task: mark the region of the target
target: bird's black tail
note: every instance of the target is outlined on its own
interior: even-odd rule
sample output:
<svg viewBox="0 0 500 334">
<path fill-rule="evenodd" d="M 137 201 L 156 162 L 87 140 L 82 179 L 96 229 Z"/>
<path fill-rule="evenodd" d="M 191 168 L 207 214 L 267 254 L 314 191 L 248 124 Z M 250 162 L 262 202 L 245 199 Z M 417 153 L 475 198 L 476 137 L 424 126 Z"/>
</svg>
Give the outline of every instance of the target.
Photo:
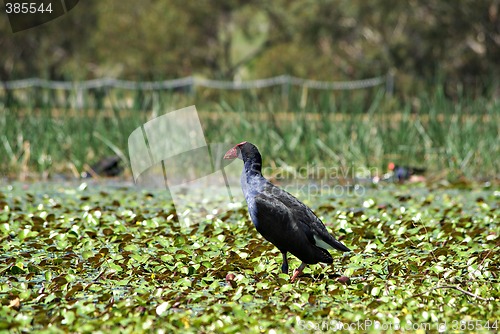
<svg viewBox="0 0 500 334">
<path fill-rule="evenodd" d="M 347 252 L 348 252 L 351 250 L 348 248 L 343 244 L 337 240 L 333 238 L 332 239 L 331 241 L 330 239 L 328 243 L 334 248 L 340 251 Z"/>
</svg>

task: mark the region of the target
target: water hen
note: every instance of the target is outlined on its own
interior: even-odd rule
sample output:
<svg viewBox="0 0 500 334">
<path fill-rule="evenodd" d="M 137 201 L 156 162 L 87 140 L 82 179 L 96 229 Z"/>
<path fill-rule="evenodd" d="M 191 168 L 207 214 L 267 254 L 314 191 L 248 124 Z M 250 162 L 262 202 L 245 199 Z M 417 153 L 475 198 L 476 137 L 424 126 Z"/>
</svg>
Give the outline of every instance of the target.
<svg viewBox="0 0 500 334">
<path fill-rule="evenodd" d="M 407 166 L 399 166 L 392 162 L 391 161 L 388 165 L 388 169 L 393 173 L 393 177 L 398 181 L 401 183 L 412 179 L 412 177 L 417 176 L 421 176 L 426 172 L 426 168 L 422 168 Z M 418 178 L 414 178 L 415 180 L 419 181 L 422 179 Z"/>
<path fill-rule="evenodd" d="M 281 268 L 284 273 L 288 273 L 287 253 L 290 252 L 302 261 L 301 265 L 294 272 L 291 278 L 292 282 L 301 274 L 307 264 L 326 263 L 331 264 L 334 260 L 327 249 L 334 249 L 344 252 L 350 251 L 347 247 L 330 235 L 322 221 L 315 215 L 311 209 L 287 192 L 274 185 L 264 178 L 261 171 L 262 163 L 261 156 L 256 146 L 248 142 L 243 142 L 233 147 L 225 154 L 224 159 L 242 159 L 244 163 L 243 171 L 241 175 L 241 185 L 248 206 L 248 210 L 252 221 L 258 232 L 267 240 L 276 246 L 283 255 L 283 264 Z"/>
</svg>

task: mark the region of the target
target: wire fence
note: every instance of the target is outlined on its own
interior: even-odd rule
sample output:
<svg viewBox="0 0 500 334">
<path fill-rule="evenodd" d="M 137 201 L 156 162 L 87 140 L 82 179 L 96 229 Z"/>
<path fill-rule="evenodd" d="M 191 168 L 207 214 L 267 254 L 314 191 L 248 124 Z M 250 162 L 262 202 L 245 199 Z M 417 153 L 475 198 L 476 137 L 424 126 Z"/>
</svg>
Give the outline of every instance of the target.
<svg viewBox="0 0 500 334">
<path fill-rule="evenodd" d="M 311 89 L 328 90 L 349 90 L 362 89 L 385 85 L 387 90 L 391 92 L 393 88 L 393 79 L 391 74 L 367 79 L 348 81 L 319 81 L 300 78 L 287 75 L 283 75 L 270 78 L 246 81 L 227 81 L 206 79 L 193 76 L 169 80 L 159 81 L 140 82 L 123 80 L 112 78 L 101 78 L 92 80 L 71 82 L 69 81 L 53 81 L 37 78 L 33 78 L 0 82 L 0 89 L 7 90 L 13 90 L 31 88 L 41 88 L 57 90 L 87 90 L 103 88 L 114 88 L 128 90 L 138 90 L 142 91 L 155 90 L 164 90 L 195 87 L 200 87 L 225 90 L 237 90 L 256 89 L 277 86 L 299 86 Z"/>
<path fill-rule="evenodd" d="M 286 75 L 263 79 L 244 81 L 228 81 L 207 79 L 193 76 L 169 80 L 157 81 L 131 81 L 112 78 L 104 78 L 82 81 L 54 81 L 38 78 L 7 81 L 0 81 L 0 106 L 16 107 L 57 108 L 74 109 L 78 110 L 85 109 L 100 110 L 114 108 L 126 110 L 149 110 L 154 106 L 160 108 L 171 103 L 173 99 L 189 99 L 189 103 L 196 104 L 199 98 L 207 99 L 207 92 L 197 93 L 198 89 L 211 89 L 215 91 L 208 93 L 210 99 L 219 94 L 224 101 L 229 103 L 239 98 L 241 102 L 252 98 L 243 93 L 249 90 L 252 97 L 261 90 L 279 88 L 280 92 L 273 91 L 270 95 L 268 91 L 261 91 L 265 96 L 275 98 L 278 94 L 282 103 L 287 107 L 299 103 L 301 108 L 312 99 L 322 100 L 314 94 L 308 94 L 309 90 L 316 90 L 321 96 L 328 95 L 334 91 L 354 91 L 366 94 L 362 90 L 378 87 L 382 87 L 388 95 L 392 94 L 393 88 L 393 77 L 390 73 L 386 75 L 361 80 L 345 81 L 321 81 L 305 79 Z"/>
</svg>

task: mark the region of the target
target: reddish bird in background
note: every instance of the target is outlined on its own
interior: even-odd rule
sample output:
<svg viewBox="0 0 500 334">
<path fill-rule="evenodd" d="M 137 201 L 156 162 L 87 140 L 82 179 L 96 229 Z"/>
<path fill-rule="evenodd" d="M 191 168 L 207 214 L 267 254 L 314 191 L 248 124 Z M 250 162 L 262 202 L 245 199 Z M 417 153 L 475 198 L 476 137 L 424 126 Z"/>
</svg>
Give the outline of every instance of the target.
<svg viewBox="0 0 500 334">
<path fill-rule="evenodd" d="M 327 249 L 334 249 L 344 252 L 350 251 L 347 247 L 333 237 L 319 218 L 315 215 L 311 209 L 287 192 L 274 185 L 264 178 L 261 171 L 262 165 L 262 159 L 257 147 L 248 142 L 243 142 L 233 147 L 225 154 L 224 159 L 242 159 L 244 163 L 243 171 L 241 177 L 241 185 L 248 206 L 248 210 L 252 221 L 258 232 L 267 240 L 276 246 L 282 254 L 283 258 L 282 273 L 288 273 L 287 253 L 290 252 L 302 261 L 301 265 L 294 272 L 291 278 L 292 282 L 302 273 L 307 264 L 325 263 L 332 264 L 334 260 Z"/>
</svg>

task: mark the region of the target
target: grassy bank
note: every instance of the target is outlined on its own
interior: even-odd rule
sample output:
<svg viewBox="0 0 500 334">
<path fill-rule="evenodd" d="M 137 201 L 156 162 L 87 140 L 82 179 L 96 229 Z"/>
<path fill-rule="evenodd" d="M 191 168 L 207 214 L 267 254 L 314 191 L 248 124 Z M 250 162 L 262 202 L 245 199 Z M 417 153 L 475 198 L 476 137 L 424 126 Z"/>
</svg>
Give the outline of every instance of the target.
<svg viewBox="0 0 500 334">
<path fill-rule="evenodd" d="M 245 140 L 252 141 L 260 147 L 267 166 L 298 168 L 307 164 L 318 166 L 336 166 L 348 170 L 361 167 L 384 172 L 389 161 L 404 165 L 426 167 L 432 175 L 447 178 L 491 179 L 498 178 L 500 171 L 497 159 L 500 154 L 500 103 L 494 99 L 485 98 L 449 100 L 440 89 L 404 102 L 385 96 L 383 91 L 351 92 L 334 93 L 302 90 L 297 87 L 285 92 L 275 88 L 265 91 L 225 92 L 202 90 L 190 93 L 154 92 L 135 94 L 117 91 L 89 94 L 79 97 L 39 91 L 16 92 L 15 98 L 2 95 L 3 105 L 0 110 L 0 172 L 10 177 L 40 176 L 60 173 L 77 176 L 84 168 L 85 163 L 91 164 L 101 157 L 119 152 L 127 153 L 127 138 L 134 129 L 150 119 L 176 109 L 195 104 L 198 110 L 207 141 L 233 143 Z"/>
</svg>

